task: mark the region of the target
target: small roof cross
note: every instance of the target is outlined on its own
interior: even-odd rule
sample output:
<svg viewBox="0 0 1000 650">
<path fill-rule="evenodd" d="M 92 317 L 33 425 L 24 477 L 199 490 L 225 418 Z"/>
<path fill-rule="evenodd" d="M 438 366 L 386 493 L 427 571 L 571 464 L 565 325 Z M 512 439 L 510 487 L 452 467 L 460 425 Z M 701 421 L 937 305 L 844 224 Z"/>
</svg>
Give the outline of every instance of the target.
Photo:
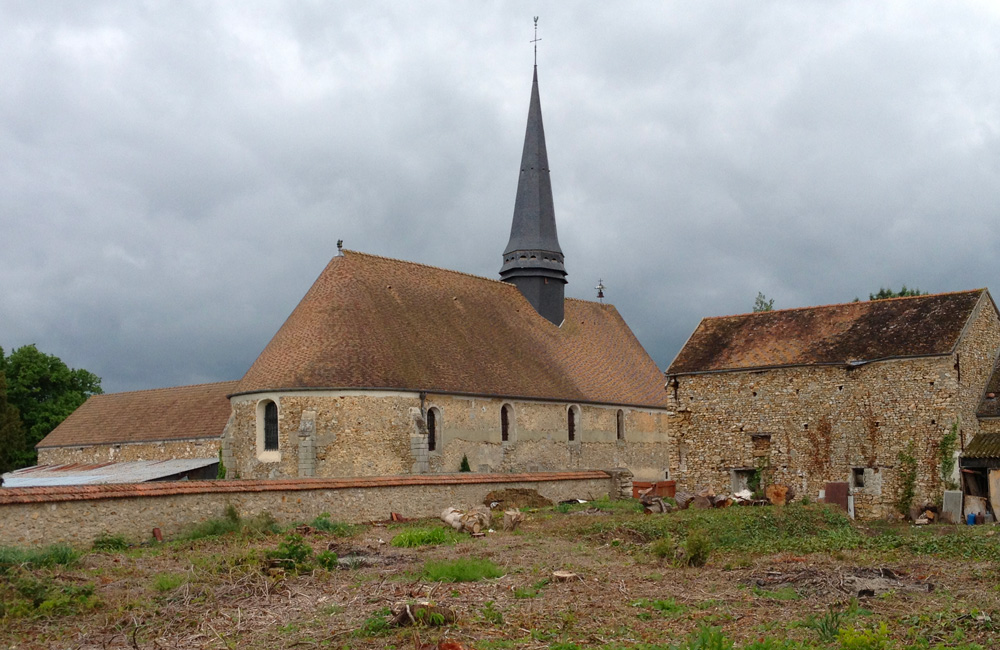
<svg viewBox="0 0 1000 650">
<path fill-rule="evenodd" d="M 539 17 L 534 15 L 534 39 L 530 42 L 534 44 L 534 63 L 537 67 L 537 42 L 541 40 L 537 35 L 537 26 Z"/>
</svg>

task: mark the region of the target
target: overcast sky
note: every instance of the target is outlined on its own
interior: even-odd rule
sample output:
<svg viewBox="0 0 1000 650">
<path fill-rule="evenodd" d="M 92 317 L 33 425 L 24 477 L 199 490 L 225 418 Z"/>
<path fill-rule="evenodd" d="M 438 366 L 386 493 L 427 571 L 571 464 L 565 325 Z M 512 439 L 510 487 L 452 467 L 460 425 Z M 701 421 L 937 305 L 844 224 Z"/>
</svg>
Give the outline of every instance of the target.
<svg viewBox="0 0 1000 650">
<path fill-rule="evenodd" d="M 344 240 L 348 248 L 497 278 L 509 232 L 530 91 L 532 16 L 539 15 L 539 80 L 559 232 L 569 278 L 566 295 L 593 300 L 598 280 L 659 366 L 665 369 L 702 316 L 747 312 L 761 290 L 780 308 L 849 301 L 889 285 L 939 292 L 1000 285 L 996 271 L 1000 252 L 1000 5 L 992 2 L 475 2 L 31 2 L 0 3 L 0 346 L 7 350 L 29 343 L 100 375 L 106 392 L 240 378 Z"/>
</svg>

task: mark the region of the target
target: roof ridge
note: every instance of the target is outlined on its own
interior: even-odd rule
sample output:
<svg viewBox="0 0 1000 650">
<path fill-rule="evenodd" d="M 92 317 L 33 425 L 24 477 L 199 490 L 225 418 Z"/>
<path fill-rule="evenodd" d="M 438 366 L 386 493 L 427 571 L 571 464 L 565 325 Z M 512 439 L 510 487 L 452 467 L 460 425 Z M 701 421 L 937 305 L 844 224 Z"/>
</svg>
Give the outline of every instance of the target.
<svg viewBox="0 0 1000 650">
<path fill-rule="evenodd" d="M 376 254 L 353 250 L 343 249 L 344 253 L 368 257 L 392 262 L 396 262 L 413 266 L 417 266 L 459 275 L 472 278 L 496 283 L 513 288 L 513 284 L 497 279 L 477 275 L 470 273 L 419 262 L 415 262 Z"/>
<path fill-rule="evenodd" d="M 154 388 L 134 390 L 130 391 L 119 391 L 111 393 L 101 393 L 92 395 L 92 397 L 97 397 L 119 395 L 127 395 L 167 390 L 173 390 L 183 388 L 192 388 L 219 385 L 224 384 L 239 383 L 240 380 L 227 380 L 218 382 L 207 382 L 195 384 Z"/>
<path fill-rule="evenodd" d="M 839 303 L 831 303 L 827 304 L 777 309 L 760 312 L 746 312 L 726 315 L 710 316 L 703 317 L 703 320 L 709 320 L 729 318 L 740 316 L 751 316 L 757 314 L 769 314 L 818 309 L 868 303 L 910 300 L 915 299 L 924 299 L 951 295 L 968 294 L 987 291 L 986 287 L 977 289 L 945 292 L 915 296 L 906 296 L 872 300 L 862 300 Z"/>
</svg>

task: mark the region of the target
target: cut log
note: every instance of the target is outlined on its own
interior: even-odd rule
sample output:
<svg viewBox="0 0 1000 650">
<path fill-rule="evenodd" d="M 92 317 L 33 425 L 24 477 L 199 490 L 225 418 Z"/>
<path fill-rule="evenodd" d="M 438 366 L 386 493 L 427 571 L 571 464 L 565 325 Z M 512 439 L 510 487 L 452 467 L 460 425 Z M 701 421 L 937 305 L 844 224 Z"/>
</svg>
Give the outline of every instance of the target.
<svg viewBox="0 0 1000 650">
<path fill-rule="evenodd" d="M 503 523 L 503 529 L 510 532 L 514 531 L 525 519 L 525 514 L 515 509 L 511 509 L 504 512 Z"/>
<path fill-rule="evenodd" d="M 445 625 L 453 623 L 457 620 L 456 612 L 450 608 L 438 606 L 423 602 L 424 603 L 398 605 L 392 610 L 393 616 L 389 624 L 396 626 L 421 625 Z"/>
<path fill-rule="evenodd" d="M 698 509 L 709 509 L 713 506 L 708 496 L 697 495 L 692 499 L 690 503 L 690 507 Z"/>
<path fill-rule="evenodd" d="M 687 509 L 690 505 L 691 501 L 695 498 L 695 495 L 689 492 L 677 492 L 675 495 L 675 500 L 677 504 L 679 509 Z"/>
</svg>

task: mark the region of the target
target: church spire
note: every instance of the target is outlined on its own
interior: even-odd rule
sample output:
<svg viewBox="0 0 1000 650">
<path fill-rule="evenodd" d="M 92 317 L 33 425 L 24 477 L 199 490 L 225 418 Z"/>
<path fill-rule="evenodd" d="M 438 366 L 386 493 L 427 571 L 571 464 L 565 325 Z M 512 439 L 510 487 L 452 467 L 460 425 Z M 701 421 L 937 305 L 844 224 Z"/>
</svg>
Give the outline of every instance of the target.
<svg viewBox="0 0 1000 650">
<path fill-rule="evenodd" d="M 502 280 L 514 284 L 540 314 L 555 324 L 561 325 L 564 315 L 563 299 L 566 273 L 561 249 L 558 242 L 551 186 L 538 89 L 537 65 L 535 64 L 524 145 L 510 237 L 503 255 L 504 262 L 500 274 Z"/>
</svg>

